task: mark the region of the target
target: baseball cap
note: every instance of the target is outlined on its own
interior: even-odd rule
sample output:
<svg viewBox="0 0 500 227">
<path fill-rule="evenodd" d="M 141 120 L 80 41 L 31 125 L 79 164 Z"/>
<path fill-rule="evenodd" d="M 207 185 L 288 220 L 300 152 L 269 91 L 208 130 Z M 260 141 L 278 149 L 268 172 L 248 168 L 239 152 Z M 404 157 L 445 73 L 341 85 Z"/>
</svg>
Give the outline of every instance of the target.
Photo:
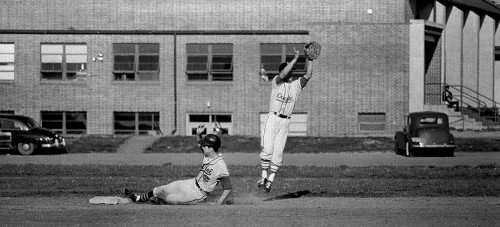
<svg viewBox="0 0 500 227">
<path fill-rule="evenodd" d="M 279 72 L 280 72 L 290 63 L 286 62 L 284 62 L 280 64 L 279 68 Z M 294 67 L 292 67 L 292 70 L 296 70 L 296 68 Z"/>
<path fill-rule="evenodd" d="M 216 150 L 218 150 L 219 149 L 221 145 L 221 141 L 219 137 L 217 135 L 211 134 L 207 134 L 203 139 L 198 142 L 201 146 L 207 146 L 212 147 Z"/>
</svg>

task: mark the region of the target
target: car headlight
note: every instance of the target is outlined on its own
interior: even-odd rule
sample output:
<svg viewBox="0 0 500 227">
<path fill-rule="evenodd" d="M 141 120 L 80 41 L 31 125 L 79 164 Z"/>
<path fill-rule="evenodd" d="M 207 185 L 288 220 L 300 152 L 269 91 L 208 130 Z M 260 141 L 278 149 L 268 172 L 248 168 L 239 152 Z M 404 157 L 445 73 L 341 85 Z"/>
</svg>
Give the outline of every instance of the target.
<svg viewBox="0 0 500 227">
<path fill-rule="evenodd" d="M 411 139 L 412 143 L 417 144 L 421 142 L 419 137 L 412 137 Z"/>
<path fill-rule="evenodd" d="M 46 143 L 51 142 L 51 138 L 49 137 L 43 137 L 39 138 L 39 141 L 44 142 L 48 142 Z"/>
</svg>

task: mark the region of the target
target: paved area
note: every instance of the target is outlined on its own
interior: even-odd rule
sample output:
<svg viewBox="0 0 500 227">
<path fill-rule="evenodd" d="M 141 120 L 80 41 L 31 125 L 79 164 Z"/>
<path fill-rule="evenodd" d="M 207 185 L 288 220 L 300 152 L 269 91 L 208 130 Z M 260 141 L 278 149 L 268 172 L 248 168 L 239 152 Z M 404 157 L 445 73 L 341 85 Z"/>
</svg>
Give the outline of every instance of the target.
<svg viewBox="0 0 500 227">
<path fill-rule="evenodd" d="M 132 154 L 141 153 L 160 138 L 159 136 L 135 136 L 131 137 L 124 143 L 118 148 L 118 153 L 125 154 Z"/>
</svg>

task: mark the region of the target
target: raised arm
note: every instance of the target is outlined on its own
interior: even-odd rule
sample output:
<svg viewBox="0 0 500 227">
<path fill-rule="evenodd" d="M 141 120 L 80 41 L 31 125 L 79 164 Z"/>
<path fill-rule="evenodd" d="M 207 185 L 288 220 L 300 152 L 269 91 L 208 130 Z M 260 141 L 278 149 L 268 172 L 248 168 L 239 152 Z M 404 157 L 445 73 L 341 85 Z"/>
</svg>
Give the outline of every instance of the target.
<svg viewBox="0 0 500 227">
<path fill-rule="evenodd" d="M 282 82 L 285 77 L 286 77 L 293 67 L 297 60 L 299 56 L 300 52 L 294 47 L 294 52 L 295 54 L 294 59 L 291 60 L 283 70 L 279 72 L 278 78 L 276 79 L 276 83 L 278 84 Z"/>
<path fill-rule="evenodd" d="M 308 81 L 312 78 L 313 70 L 313 61 L 312 59 L 308 59 L 307 64 L 306 74 L 300 78 L 301 87 L 303 88 L 307 85 Z"/>
<path fill-rule="evenodd" d="M 201 140 L 203 140 L 202 134 L 205 130 L 205 126 L 203 125 L 199 125 L 196 130 L 198 144 Z"/>
</svg>

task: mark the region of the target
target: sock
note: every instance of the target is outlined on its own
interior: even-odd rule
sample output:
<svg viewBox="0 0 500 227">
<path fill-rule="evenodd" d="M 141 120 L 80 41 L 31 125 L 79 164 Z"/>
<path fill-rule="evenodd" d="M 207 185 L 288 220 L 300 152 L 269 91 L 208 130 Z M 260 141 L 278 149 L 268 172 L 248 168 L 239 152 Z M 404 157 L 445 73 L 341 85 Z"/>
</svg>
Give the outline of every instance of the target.
<svg viewBox="0 0 500 227">
<path fill-rule="evenodd" d="M 154 197 L 153 191 L 151 191 L 147 193 L 139 196 L 136 195 L 136 202 L 145 202 L 149 201 L 151 197 Z"/>
<path fill-rule="evenodd" d="M 261 159 L 261 163 L 262 175 L 261 173 L 262 178 L 267 178 L 268 176 L 268 170 L 270 165 L 270 161 L 269 160 L 265 160 Z"/>
<path fill-rule="evenodd" d="M 276 172 L 277 173 L 279 166 L 273 165 L 271 165 L 270 169 L 270 173 L 268 179 L 269 181 L 273 182 L 275 177 Z"/>
</svg>

